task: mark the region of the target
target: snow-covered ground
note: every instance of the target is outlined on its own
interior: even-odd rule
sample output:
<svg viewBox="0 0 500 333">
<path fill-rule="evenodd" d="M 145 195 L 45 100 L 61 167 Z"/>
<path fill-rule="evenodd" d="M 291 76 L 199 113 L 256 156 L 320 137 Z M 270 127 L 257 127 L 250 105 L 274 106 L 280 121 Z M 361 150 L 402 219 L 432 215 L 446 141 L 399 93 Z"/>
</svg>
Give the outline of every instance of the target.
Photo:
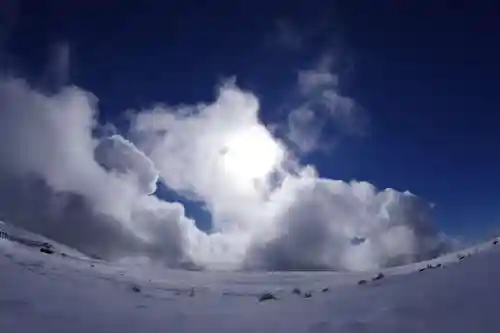
<svg viewBox="0 0 500 333">
<path fill-rule="evenodd" d="M 169 270 L 140 263 L 109 263 L 89 258 L 56 244 L 53 254 L 40 253 L 40 248 L 27 246 L 5 239 L 0 239 L 0 333 L 43 332 L 96 332 L 116 333 L 139 332 L 288 332 L 465 332 L 469 333 L 500 332 L 500 244 L 494 246 L 491 241 L 459 254 L 472 254 L 462 260 L 454 253 L 428 262 L 385 270 L 383 279 L 371 281 L 378 273 L 290 272 L 256 273 L 234 272 L 206 272 Z M 259 302 L 259 298 L 268 291 L 278 299 Z M 436 266 L 439 262 L 443 267 L 419 271 L 430 263 Z M 291 291 L 295 288 L 300 289 L 300 295 Z M 357 284 L 362 279 L 368 280 L 366 284 Z M 311 297 L 303 297 L 310 291 Z"/>
</svg>

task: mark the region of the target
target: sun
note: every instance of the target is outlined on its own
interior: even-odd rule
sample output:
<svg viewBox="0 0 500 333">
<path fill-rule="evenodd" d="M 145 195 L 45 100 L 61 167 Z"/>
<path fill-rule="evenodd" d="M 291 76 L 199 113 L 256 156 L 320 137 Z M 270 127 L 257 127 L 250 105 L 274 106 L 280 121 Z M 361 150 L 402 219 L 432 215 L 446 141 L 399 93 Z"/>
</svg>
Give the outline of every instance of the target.
<svg viewBox="0 0 500 333">
<path fill-rule="evenodd" d="M 283 156 L 283 150 L 266 129 L 259 125 L 235 132 L 228 136 L 225 142 L 222 154 L 222 162 L 225 172 L 242 181 L 264 180 L 282 160 Z"/>
</svg>

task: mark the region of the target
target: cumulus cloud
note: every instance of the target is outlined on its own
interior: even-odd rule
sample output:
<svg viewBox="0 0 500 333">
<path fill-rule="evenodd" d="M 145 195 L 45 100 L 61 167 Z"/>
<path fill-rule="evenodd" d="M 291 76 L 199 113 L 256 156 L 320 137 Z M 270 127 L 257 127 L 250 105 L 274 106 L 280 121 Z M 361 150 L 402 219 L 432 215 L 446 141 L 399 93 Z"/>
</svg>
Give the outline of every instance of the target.
<svg viewBox="0 0 500 333">
<path fill-rule="evenodd" d="M 131 177 L 131 180 L 137 182 L 137 186 L 146 194 L 153 194 L 156 190 L 156 183 L 158 179 L 158 173 L 152 161 L 144 155 L 144 153 L 137 149 L 132 142 L 125 139 L 121 136 L 116 134 L 109 137 L 104 138 L 100 141 L 95 150 L 95 155 L 96 161 L 110 171 L 115 172 L 126 177 Z"/>
<path fill-rule="evenodd" d="M 273 238 L 266 242 L 255 242 L 252 249 L 248 252 L 247 265 L 270 269 L 317 269 L 340 268 L 351 270 L 373 269 L 407 263 L 435 256 L 443 251 L 444 242 L 434 229 L 430 215 L 430 207 L 419 198 L 407 192 L 401 193 L 391 189 L 377 191 L 374 186 L 366 182 L 354 182 L 348 183 L 315 177 L 309 178 L 298 177 L 287 180 L 282 189 L 289 195 L 293 195 L 277 217 Z"/>
<path fill-rule="evenodd" d="M 101 141 L 91 136 L 96 123 L 96 97 L 76 87 L 69 87 L 53 95 L 47 95 L 34 89 L 21 79 L 0 78 L 0 198 L 0 218 L 60 241 L 87 253 L 97 253 L 109 258 L 118 258 L 131 255 L 146 255 L 159 258 L 170 264 L 189 261 L 183 240 L 190 231 L 195 229 L 193 223 L 185 217 L 183 207 L 178 204 L 165 202 L 148 195 L 153 189 L 153 182 L 157 175 L 148 159 L 124 139 L 116 136 Z M 101 162 L 105 168 L 95 160 L 96 147 Z"/>
<path fill-rule="evenodd" d="M 205 203 L 212 215 L 215 230 L 226 230 L 253 224 L 255 219 L 261 220 L 265 216 L 257 216 L 263 201 L 270 189 L 268 178 L 273 170 L 279 170 L 286 157 L 286 149 L 260 122 L 258 116 L 259 103 L 255 96 L 236 87 L 234 83 L 229 82 L 219 88 L 217 100 L 213 103 L 191 106 L 171 107 L 159 106 L 151 110 L 141 112 L 134 118 L 133 131 L 138 139 L 138 145 L 148 156 L 159 170 L 162 181 L 169 187 L 191 198 Z"/>
<path fill-rule="evenodd" d="M 215 101 L 211 104 L 175 107 L 160 106 L 137 114 L 132 129 L 140 138 L 138 145 L 151 159 L 159 170 L 161 180 L 169 187 L 203 202 L 211 213 L 216 233 L 205 238 L 208 253 L 214 253 L 225 258 L 230 257 L 230 262 L 247 268 L 274 269 L 367 269 L 406 263 L 434 256 L 443 250 L 443 242 L 433 227 L 429 206 L 416 196 L 392 190 L 379 191 L 371 184 L 364 182 L 347 183 L 319 177 L 313 166 L 301 166 L 280 140 L 274 137 L 260 121 L 258 115 L 258 102 L 255 96 L 238 88 L 233 82 L 220 87 Z M 262 175 L 254 172 L 269 155 L 273 157 L 266 167 L 268 171 Z M 215 259 L 205 253 L 199 257 L 201 266 Z M 229 163 L 226 154 L 233 154 L 241 163 Z M 249 133 L 254 133 L 247 139 L 251 144 L 238 144 Z M 328 80 L 311 80 L 316 85 Z M 264 139 L 260 141 L 258 133 L 262 133 Z"/>
<path fill-rule="evenodd" d="M 320 177 L 313 166 L 302 165 L 287 146 L 260 121 L 258 99 L 253 93 L 242 90 L 232 81 L 220 86 L 214 102 L 180 106 L 161 105 L 136 113 L 132 120 L 129 136 L 133 142 L 119 135 L 96 137 L 97 97 L 76 87 L 67 87 L 51 95 L 35 90 L 21 79 L 1 78 L 0 84 L 0 218 L 74 247 L 86 253 L 96 253 L 111 259 L 138 256 L 160 261 L 172 267 L 238 268 L 257 269 L 319 269 L 358 270 L 378 268 L 432 257 L 440 253 L 446 245 L 433 227 L 430 206 L 413 194 L 389 190 L 379 191 L 367 182 L 343 182 Z M 210 233 L 200 231 L 193 220 L 186 218 L 182 204 L 166 202 L 154 195 L 157 180 L 179 193 L 206 206 L 212 217 L 213 227 Z M 307 80 L 309 85 L 324 85 L 327 78 Z"/>
</svg>

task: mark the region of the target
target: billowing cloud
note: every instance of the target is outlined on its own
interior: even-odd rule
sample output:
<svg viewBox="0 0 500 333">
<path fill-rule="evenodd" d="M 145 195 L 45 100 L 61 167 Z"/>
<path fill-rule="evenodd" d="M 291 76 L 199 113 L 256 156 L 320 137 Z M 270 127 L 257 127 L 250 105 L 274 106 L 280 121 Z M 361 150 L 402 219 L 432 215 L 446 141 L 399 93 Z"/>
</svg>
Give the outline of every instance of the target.
<svg viewBox="0 0 500 333">
<path fill-rule="evenodd" d="M 129 141 L 118 135 L 113 135 L 100 140 L 95 150 L 95 157 L 97 162 L 110 171 L 115 172 L 124 177 L 131 177 L 131 180 L 137 182 L 137 186 L 147 194 L 153 194 L 156 190 L 156 183 L 158 179 L 158 173 L 152 161 L 148 158 Z"/>
<path fill-rule="evenodd" d="M 161 201 L 146 194 L 153 190 L 152 182 L 157 176 L 148 159 L 122 138 L 115 136 L 101 142 L 91 136 L 95 125 L 96 97 L 75 87 L 69 87 L 49 96 L 35 90 L 21 79 L 1 78 L 0 83 L 0 185 L 0 218 L 60 241 L 87 253 L 98 253 L 110 259 L 133 255 L 146 255 L 160 259 L 169 264 L 177 264 L 182 261 L 189 261 L 183 240 L 190 231 L 195 229 L 193 223 L 185 217 L 183 207 L 178 204 Z M 109 170 L 101 166 L 94 158 L 96 146 L 102 162 Z"/>
<path fill-rule="evenodd" d="M 204 203 L 212 214 L 214 227 L 218 234 L 208 236 L 206 241 L 210 250 L 224 248 L 225 256 L 230 253 L 231 260 L 248 268 L 279 269 L 367 269 L 410 262 L 434 256 L 443 250 L 443 242 L 433 227 L 429 206 L 414 195 L 393 190 L 377 191 L 373 185 L 363 182 L 346 183 L 319 177 L 313 166 L 300 166 L 283 143 L 272 135 L 260 121 L 258 115 L 258 102 L 255 96 L 238 88 L 232 82 L 219 88 L 217 99 L 211 104 L 202 104 L 191 107 L 171 107 L 161 106 L 138 114 L 132 127 L 141 139 L 138 146 L 146 152 L 158 168 L 162 181 L 169 187 Z M 314 85 L 323 84 L 324 79 L 313 81 Z M 308 93 L 317 88 L 311 86 Z"/>
<path fill-rule="evenodd" d="M 265 217 L 256 215 L 270 189 L 269 179 L 275 170 L 279 172 L 286 157 L 286 149 L 260 122 L 258 116 L 259 102 L 253 94 L 241 90 L 232 83 L 228 83 L 220 87 L 216 101 L 211 104 L 202 104 L 193 106 L 171 107 L 160 106 L 152 110 L 139 113 L 134 120 L 133 129 L 138 140 L 138 145 L 148 155 L 160 172 L 161 179 L 167 186 L 196 200 L 204 202 L 212 214 L 215 229 L 233 229 L 245 225 L 253 225 L 255 219 L 261 219 Z"/>
<path fill-rule="evenodd" d="M 291 197 L 275 219 L 274 236 L 270 241 L 254 243 L 252 249 L 248 252 L 247 265 L 270 269 L 316 269 L 343 268 L 351 270 L 373 269 L 407 263 L 435 256 L 443 251 L 444 242 L 434 229 L 430 215 L 430 206 L 409 192 L 401 193 L 390 188 L 380 192 L 372 185 L 366 182 L 354 182 L 349 183 L 314 177 L 296 177 L 288 179 L 281 190 Z"/>
<path fill-rule="evenodd" d="M 409 262 L 434 256 L 441 252 L 445 243 L 433 228 L 430 206 L 414 195 L 393 190 L 379 191 L 367 182 L 346 182 L 321 178 L 313 166 L 303 166 L 287 146 L 260 121 L 258 98 L 250 92 L 241 90 L 233 81 L 220 86 L 213 102 L 179 107 L 163 105 L 136 113 L 129 133 L 133 142 L 121 136 L 96 137 L 96 97 L 76 87 L 67 87 L 51 95 L 35 90 L 20 79 L 2 78 L 0 84 L 0 218 L 44 235 L 88 253 L 96 253 L 111 259 L 140 256 L 160 261 L 172 267 L 198 266 L 209 268 L 287 269 L 369 269 Z M 200 231 L 193 220 L 186 218 L 182 204 L 166 202 L 153 194 L 158 179 L 171 189 L 206 206 L 212 216 L 213 228 L 210 233 Z"/>
</svg>

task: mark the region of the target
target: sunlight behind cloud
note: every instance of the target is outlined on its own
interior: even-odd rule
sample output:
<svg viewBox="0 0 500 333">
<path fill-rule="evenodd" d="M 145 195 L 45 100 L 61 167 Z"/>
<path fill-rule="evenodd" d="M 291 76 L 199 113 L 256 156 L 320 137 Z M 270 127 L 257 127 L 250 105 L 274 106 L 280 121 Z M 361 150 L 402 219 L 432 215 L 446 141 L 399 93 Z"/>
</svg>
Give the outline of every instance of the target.
<svg viewBox="0 0 500 333">
<path fill-rule="evenodd" d="M 52 95 L 45 95 L 19 79 L 3 78 L 0 82 L 0 191 L 0 212 L 8 221 L 76 248 L 84 253 L 96 253 L 108 259 L 145 256 L 171 267 L 193 267 L 231 269 L 299 270 L 308 269 L 363 270 L 395 265 L 433 257 L 442 252 L 446 245 L 433 227 L 430 206 L 416 196 L 392 190 L 379 191 L 371 183 L 322 178 L 312 165 L 301 165 L 290 150 L 259 118 L 259 100 L 254 93 L 240 89 L 233 81 L 220 86 L 213 102 L 175 107 L 162 105 L 136 113 L 129 135 L 134 141 L 118 135 L 107 137 L 95 137 L 97 109 L 94 95 L 76 87 L 66 88 Z M 184 207 L 179 203 L 166 201 L 154 195 L 157 180 L 178 193 L 196 199 L 212 216 L 212 230 L 208 233 L 199 230 L 194 221 L 186 217 Z M 351 243 L 356 236 L 365 240 L 359 244 Z"/>
<path fill-rule="evenodd" d="M 263 181 L 283 159 L 283 152 L 281 148 L 264 127 L 260 126 L 254 126 L 232 133 L 228 135 L 227 142 L 223 150 L 222 155 L 223 168 L 230 177 L 234 177 L 236 182 L 247 184 L 254 181 Z"/>
</svg>

